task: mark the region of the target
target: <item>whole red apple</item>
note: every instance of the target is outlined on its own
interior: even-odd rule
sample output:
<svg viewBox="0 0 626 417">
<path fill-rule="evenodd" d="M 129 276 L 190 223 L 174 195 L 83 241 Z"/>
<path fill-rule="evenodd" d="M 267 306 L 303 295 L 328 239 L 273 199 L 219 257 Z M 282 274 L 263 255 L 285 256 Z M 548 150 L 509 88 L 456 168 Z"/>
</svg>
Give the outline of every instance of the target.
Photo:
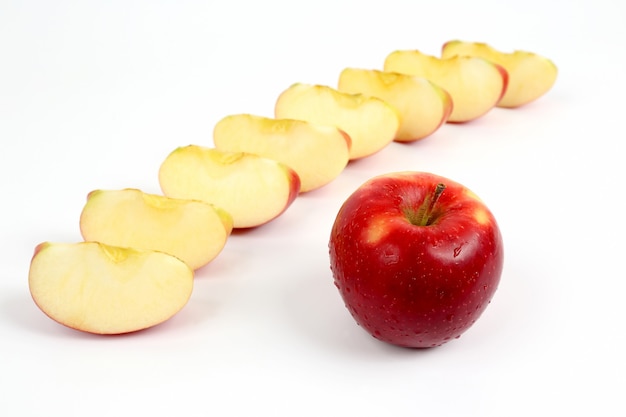
<svg viewBox="0 0 626 417">
<path fill-rule="evenodd" d="M 348 309 L 358 324 L 377 339 L 400 346 L 418 348 L 435 347 L 460 336 L 477 320 L 490 302 L 498 286 L 503 266 L 503 245 L 500 231 L 493 215 L 483 202 L 465 186 L 443 177 L 423 172 L 399 172 L 374 177 L 363 184 L 343 203 L 333 226 L 329 243 L 331 268 L 335 283 Z"/>
</svg>

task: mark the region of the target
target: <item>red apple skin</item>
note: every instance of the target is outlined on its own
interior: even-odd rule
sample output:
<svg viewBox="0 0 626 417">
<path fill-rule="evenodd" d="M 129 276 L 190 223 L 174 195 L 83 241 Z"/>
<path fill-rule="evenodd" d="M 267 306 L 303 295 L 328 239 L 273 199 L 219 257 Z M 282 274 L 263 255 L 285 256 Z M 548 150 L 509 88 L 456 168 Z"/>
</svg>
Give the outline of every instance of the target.
<svg viewBox="0 0 626 417">
<path fill-rule="evenodd" d="M 402 172 L 385 174 L 371 179 L 358 188 L 341 206 L 332 229 L 329 244 L 330 265 L 335 284 L 348 310 L 359 325 L 377 339 L 395 345 L 412 348 L 427 348 L 439 346 L 458 337 L 474 324 L 490 302 L 498 286 L 503 266 L 503 244 L 500 231 L 493 215 L 480 199 L 463 185 L 443 177 L 423 172 Z M 444 184 L 445 188 L 432 208 L 429 225 L 424 226 L 412 224 L 409 218 L 425 205 L 439 183 Z"/>
<path fill-rule="evenodd" d="M 502 99 L 506 92 L 508 88 L 509 80 L 509 74 L 507 70 L 501 65 L 493 63 L 493 64 L 497 69 L 502 77 L 503 81 L 503 87 L 502 91 L 498 100 L 499 101 Z"/>
</svg>

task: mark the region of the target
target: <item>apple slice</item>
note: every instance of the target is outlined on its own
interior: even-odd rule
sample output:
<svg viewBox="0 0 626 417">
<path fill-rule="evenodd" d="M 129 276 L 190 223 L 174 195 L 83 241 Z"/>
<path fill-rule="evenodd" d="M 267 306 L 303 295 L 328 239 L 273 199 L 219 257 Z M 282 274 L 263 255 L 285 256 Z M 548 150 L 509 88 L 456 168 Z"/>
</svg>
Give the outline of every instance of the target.
<svg viewBox="0 0 626 417">
<path fill-rule="evenodd" d="M 350 136 L 352 143 L 350 150 L 350 159 L 353 160 L 374 154 L 386 146 L 395 138 L 400 123 L 398 111 L 386 102 L 378 98 L 359 94 L 352 94 L 343 92 L 328 86 L 297 83 L 289 87 L 279 95 L 275 105 L 275 117 L 281 119 L 299 119 L 318 124 L 336 126 Z"/>
<path fill-rule="evenodd" d="M 292 168 L 299 176 L 301 183 L 300 192 L 307 192 L 325 185 L 337 177 L 346 166 L 349 160 L 351 138 L 344 132 L 334 126 L 320 125 L 300 120 L 288 119 L 276 119 L 248 114 L 235 114 L 223 118 L 214 126 L 213 139 L 215 147 L 220 150 L 230 152 L 245 152 L 255 154 L 278 161 Z"/>
<path fill-rule="evenodd" d="M 388 103 L 395 108 L 400 116 L 400 124 L 394 140 L 398 142 L 412 142 L 428 137 L 438 129 L 447 119 L 453 108 L 453 104 L 449 94 L 439 86 L 423 78 L 398 73 L 388 72 L 371 69 L 346 68 L 340 73 L 337 90 L 353 94 L 358 93 L 379 98 Z M 367 128 L 371 128 L 372 124 L 366 119 L 361 122 Z"/>
<path fill-rule="evenodd" d="M 80 228 L 83 238 L 87 241 L 97 241 L 108 245 L 161 251 L 175 256 L 185 262 L 194 270 L 209 263 L 221 252 L 233 228 L 233 221 L 228 212 L 204 202 L 170 198 L 158 195 L 145 193 L 140 190 L 130 188 L 121 190 L 95 190 L 89 194 L 80 216 Z"/>
<path fill-rule="evenodd" d="M 244 228 L 255 227 L 266 223 L 277 217 L 287 209 L 299 194 L 300 186 L 300 179 L 293 169 L 277 161 L 252 154 L 240 152 L 230 152 L 194 145 L 177 148 L 166 157 L 159 169 L 159 180 L 162 191 L 165 195 L 177 198 L 200 200 L 211 203 L 226 210 L 232 217 L 234 228 Z"/>
<path fill-rule="evenodd" d="M 182 309 L 190 298 L 193 286 L 194 272 L 187 264 L 175 257 L 162 252 L 115 247 L 96 242 L 64 243 L 44 242 L 36 247 L 30 266 L 28 281 L 30 292 L 35 303 L 47 316 L 59 323 L 74 329 L 97 334 L 119 334 L 142 330 L 166 321 Z"/>
<path fill-rule="evenodd" d="M 440 58 L 422 53 L 416 50 L 399 50 L 391 53 L 386 57 L 384 67 L 385 71 L 393 71 L 427 78 L 445 89 L 451 95 L 454 106 L 448 122 L 466 122 L 477 118 L 485 114 L 495 106 L 506 91 L 508 79 L 508 74 L 503 67 L 481 58 L 462 56 L 456 56 L 448 58 Z"/>
<path fill-rule="evenodd" d="M 447 58 L 457 55 L 480 57 L 500 65 L 505 68 L 509 75 L 509 82 L 506 92 L 497 105 L 501 107 L 512 108 L 524 105 L 539 98 L 549 91 L 555 83 L 558 71 L 556 65 L 550 60 L 537 54 L 525 51 L 515 51 L 511 53 L 504 53 L 484 43 L 472 42 L 466 42 L 455 39 L 444 44 L 442 48 L 442 57 Z"/>
</svg>

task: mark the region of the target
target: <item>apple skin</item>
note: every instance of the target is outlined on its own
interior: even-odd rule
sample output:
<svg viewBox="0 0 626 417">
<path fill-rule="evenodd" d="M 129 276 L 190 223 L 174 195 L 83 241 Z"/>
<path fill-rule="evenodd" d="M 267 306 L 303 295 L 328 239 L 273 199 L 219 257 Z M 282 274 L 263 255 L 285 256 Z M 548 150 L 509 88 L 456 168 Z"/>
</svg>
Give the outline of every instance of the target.
<svg viewBox="0 0 626 417">
<path fill-rule="evenodd" d="M 330 265 L 335 284 L 347 308 L 358 324 L 377 339 L 395 345 L 412 348 L 427 348 L 439 346 L 458 337 L 473 325 L 489 304 L 498 286 L 503 268 L 503 244 L 500 230 L 492 213 L 478 197 L 463 185 L 443 177 L 426 172 L 400 172 L 386 174 L 372 178 L 359 187 L 344 203 L 338 213 L 331 231 L 329 246 Z M 413 224 L 421 207 L 427 207 L 439 183 L 446 185 L 432 208 L 429 223 L 425 226 Z"/>
</svg>

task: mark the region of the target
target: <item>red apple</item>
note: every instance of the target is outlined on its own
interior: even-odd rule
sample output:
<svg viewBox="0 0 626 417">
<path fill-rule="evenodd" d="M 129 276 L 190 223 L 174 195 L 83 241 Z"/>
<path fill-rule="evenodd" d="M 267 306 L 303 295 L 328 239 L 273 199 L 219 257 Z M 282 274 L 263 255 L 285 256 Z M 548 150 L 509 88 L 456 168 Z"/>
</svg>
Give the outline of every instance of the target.
<svg viewBox="0 0 626 417">
<path fill-rule="evenodd" d="M 465 186 L 443 177 L 423 172 L 399 172 L 374 177 L 357 189 L 342 205 L 332 229 L 329 246 L 331 268 L 335 283 L 346 306 L 358 324 L 378 340 L 405 347 L 424 348 L 439 346 L 459 336 L 474 324 L 490 302 L 498 286 L 503 266 L 503 245 L 500 231 L 493 215 L 483 202 Z"/>
</svg>

